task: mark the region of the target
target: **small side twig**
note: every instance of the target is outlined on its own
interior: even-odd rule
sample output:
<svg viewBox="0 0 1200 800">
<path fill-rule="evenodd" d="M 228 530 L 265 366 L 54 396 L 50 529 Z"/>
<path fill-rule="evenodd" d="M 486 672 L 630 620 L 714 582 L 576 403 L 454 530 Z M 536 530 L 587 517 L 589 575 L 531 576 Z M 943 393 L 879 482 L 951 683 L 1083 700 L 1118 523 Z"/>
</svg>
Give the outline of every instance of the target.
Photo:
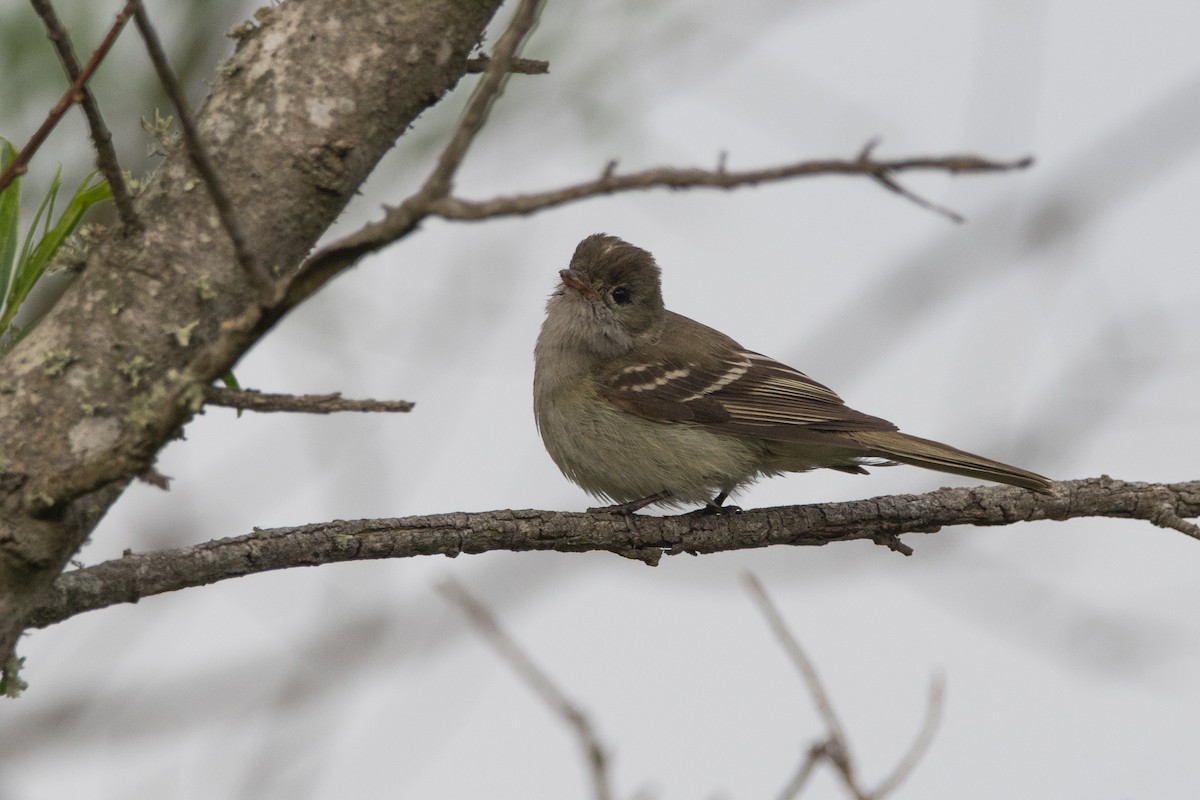
<svg viewBox="0 0 1200 800">
<path fill-rule="evenodd" d="M 878 534 L 872 537 L 875 544 L 885 547 L 893 552 L 897 552 L 905 556 L 912 556 L 914 552 L 913 548 L 902 541 L 897 533 L 891 532 Z"/>
<path fill-rule="evenodd" d="M 158 78 L 173 106 L 179 121 L 186 151 L 206 188 L 215 207 L 222 225 L 234 248 L 236 257 L 241 266 L 264 293 L 271 292 L 273 282 L 264 268 L 258 263 L 242 231 L 230 198 L 212 160 L 203 145 L 188 103 L 168 61 L 159 39 L 140 0 L 133 0 L 132 4 L 135 23 L 142 37 Z"/>
<path fill-rule="evenodd" d="M 388 401 L 369 399 L 357 400 L 343 398 L 339 392 L 319 395 L 299 395 L 263 393 L 255 390 L 235 389 L 208 385 L 205 389 L 204 400 L 206 404 L 258 412 L 281 412 L 327 414 L 339 412 L 410 412 L 415 404 L 408 401 Z"/>
<path fill-rule="evenodd" d="M 500 626 L 495 617 L 460 584 L 452 579 L 447 579 L 437 587 L 444 597 L 458 608 L 475 628 L 513 669 L 528 686 L 575 731 L 589 764 L 594 793 L 597 800 L 610 800 L 611 794 L 607 755 L 588 717 L 574 704 L 563 693 Z"/>
<path fill-rule="evenodd" d="M 30 160 L 72 105 L 79 99 L 81 90 L 110 50 L 120 32 L 131 15 L 136 0 L 131 0 L 118 14 L 101 42 L 60 99 L 49 112 L 46 118 L 7 168 L 0 175 L 0 191 L 4 190 L 17 177 L 25 173 Z"/>
<path fill-rule="evenodd" d="M 524 74 L 537 75 L 549 73 L 549 61 L 521 58 L 514 58 L 509 62 L 508 72 L 515 74 Z M 491 61 L 487 55 L 483 54 L 467 60 L 467 73 L 484 73 Z"/>
<path fill-rule="evenodd" d="M 943 216 L 958 224 L 964 223 L 965 217 L 943 206 L 938 205 L 916 194 L 899 184 L 887 169 L 877 169 L 870 172 L 871 177 L 884 187 L 889 190 L 921 207 Z M 872 152 L 881 141 L 877 138 L 868 141 L 860 153 L 859 161 L 868 165 L 878 164 L 872 158 Z"/>
<path fill-rule="evenodd" d="M 1200 539 L 1200 525 L 1189 522 L 1178 515 L 1172 504 L 1168 502 L 1163 502 L 1151 511 L 1147 516 L 1148 521 L 1159 527 L 1175 530 L 1195 539 Z"/>
</svg>

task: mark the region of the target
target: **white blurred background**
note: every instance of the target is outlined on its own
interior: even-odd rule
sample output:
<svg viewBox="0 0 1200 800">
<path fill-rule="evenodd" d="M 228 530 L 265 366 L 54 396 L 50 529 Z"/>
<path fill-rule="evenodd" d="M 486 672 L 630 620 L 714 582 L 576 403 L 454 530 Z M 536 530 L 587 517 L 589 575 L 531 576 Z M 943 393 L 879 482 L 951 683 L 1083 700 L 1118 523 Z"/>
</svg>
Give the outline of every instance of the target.
<svg viewBox="0 0 1200 800">
<path fill-rule="evenodd" d="M 436 221 L 348 273 L 278 327 L 235 370 L 245 387 L 415 400 L 411 415 L 243 415 L 210 408 L 159 459 L 172 491 L 134 485 L 94 534 L 81 562 L 315 521 L 508 508 L 581 510 L 594 503 L 559 474 L 541 447 L 531 415 L 532 350 L 546 298 L 579 238 L 605 230 L 653 251 L 663 268 L 667 304 L 832 385 L 852 406 L 924 435 L 1061 479 L 1196 480 L 1200 378 L 1200 3 L 1172 0 L 1131 3 L 930 0 L 718 3 L 551 1 L 524 55 L 551 60 L 550 76 L 514 78 L 460 175 L 458 193 L 473 198 L 546 188 L 593 177 L 614 157 L 624 170 L 660 165 L 755 167 L 810 158 L 852 157 L 875 136 L 880 157 L 964 153 L 1038 160 L 1030 171 L 988 176 L 901 175 L 907 187 L 966 216 L 957 226 L 862 179 L 826 178 L 734 191 L 651 192 L 596 199 L 526 218 L 467 225 Z M 760 576 L 825 678 L 867 785 L 888 773 L 920 726 L 931 676 L 946 677 L 946 709 L 933 747 L 897 797 L 1193 798 L 1200 789 L 1200 543 L 1138 521 L 1084 520 L 910 536 L 911 559 L 865 543 L 667 559 L 656 569 L 608 555 L 508 554 L 340 565 L 254 576 L 80 616 L 22 640 L 29 691 L 0 708 L 0 798 L 588 798 L 587 772 L 569 730 L 522 685 L 434 589 L 447 576 L 463 582 L 591 718 L 611 751 L 618 797 L 773 798 L 823 729 L 803 686 L 740 582 L 747 569 Z M 351 231 L 420 182 L 475 79 L 468 77 L 388 157 L 331 236 Z M 819 473 L 765 481 L 738 498 L 745 508 L 918 492 L 971 481 L 900 466 L 864 477 Z M 191 65 L 194 101 L 232 45 L 217 35 L 249 14 L 251 5 L 149 2 L 178 58 Z M 62 88 L 24 91 L 17 77 L 58 68 L 25 3 L 0 0 L 0 27 L 25 26 L 28 51 L 8 45 L 0 105 L 22 103 L 0 134 L 21 143 Z M 129 160 L 145 151 L 137 120 L 165 102 L 122 88 L 149 72 L 130 31 L 96 89 Z M 35 166 L 87 169 L 86 137 L 75 119 Z M 62 9 L 93 42 L 119 3 Z M 804 797 L 845 796 L 826 769 Z"/>
</svg>

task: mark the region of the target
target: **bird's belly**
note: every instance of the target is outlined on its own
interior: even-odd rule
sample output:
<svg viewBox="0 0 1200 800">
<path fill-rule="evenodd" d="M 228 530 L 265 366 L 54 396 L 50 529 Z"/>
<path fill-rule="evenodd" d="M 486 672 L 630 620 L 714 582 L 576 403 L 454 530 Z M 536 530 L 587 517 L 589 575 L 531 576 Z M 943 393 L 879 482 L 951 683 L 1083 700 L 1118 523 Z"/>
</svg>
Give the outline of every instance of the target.
<svg viewBox="0 0 1200 800">
<path fill-rule="evenodd" d="M 665 505 L 701 505 L 717 494 L 753 480 L 758 474 L 757 464 L 760 456 L 755 444 L 687 425 L 655 422 L 622 412 L 603 403 L 587 402 L 582 398 L 563 398 L 554 403 L 534 402 L 538 425 L 549 454 L 563 474 L 589 493 L 621 503 L 638 500 L 666 490 L 672 493 Z"/>
</svg>

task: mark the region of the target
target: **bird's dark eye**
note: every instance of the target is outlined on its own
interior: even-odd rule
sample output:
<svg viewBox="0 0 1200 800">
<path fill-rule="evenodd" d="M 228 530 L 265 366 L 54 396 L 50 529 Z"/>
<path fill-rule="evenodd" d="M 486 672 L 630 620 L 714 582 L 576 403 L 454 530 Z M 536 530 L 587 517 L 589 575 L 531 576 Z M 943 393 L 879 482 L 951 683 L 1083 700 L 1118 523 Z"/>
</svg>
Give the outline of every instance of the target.
<svg viewBox="0 0 1200 800">
<path fill-rule="evenodd" d="M 631 292 L 626 286 L 620 286 L 613 289 L 610 294 L 611 297 L 614 302 L 619 305 L 628 305 L 631 301 Z"/>
</svg>

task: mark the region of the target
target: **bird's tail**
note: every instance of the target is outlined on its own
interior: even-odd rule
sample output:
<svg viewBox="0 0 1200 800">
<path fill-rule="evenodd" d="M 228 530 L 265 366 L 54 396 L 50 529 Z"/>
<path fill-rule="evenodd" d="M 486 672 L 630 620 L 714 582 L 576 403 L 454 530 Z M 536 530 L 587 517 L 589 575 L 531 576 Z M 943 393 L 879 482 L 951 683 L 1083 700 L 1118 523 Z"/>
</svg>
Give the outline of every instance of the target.
<svg viewBox="0 0 1200 800">
<path fill-rule="evenodd" d="M 858 442 L 874 451 L 876 455 L 891 460 L 928 469 L 1013 485 L 1048 494 L 1053 482 L 1038 474 L 972 454 L 938 442 L 913 436 L 896 431 L 857 431 L 849 435 Z"/>
</svg>

